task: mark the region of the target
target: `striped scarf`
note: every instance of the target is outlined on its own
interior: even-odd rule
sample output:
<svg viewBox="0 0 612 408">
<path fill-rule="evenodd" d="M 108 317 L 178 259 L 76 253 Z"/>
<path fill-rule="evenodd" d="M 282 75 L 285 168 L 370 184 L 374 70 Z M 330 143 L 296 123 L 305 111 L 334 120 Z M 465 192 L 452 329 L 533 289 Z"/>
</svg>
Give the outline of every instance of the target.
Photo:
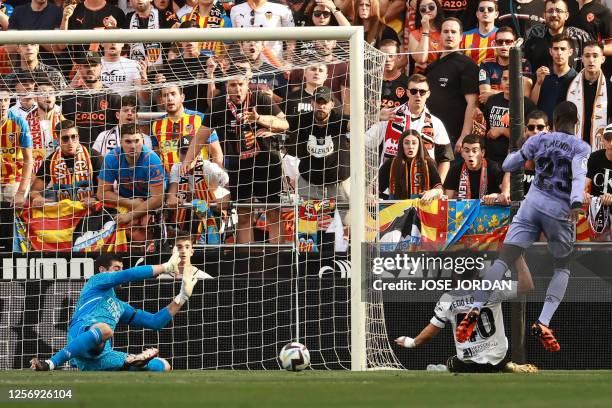
<svg viewBox="0 0 612 408">
<path fill-rule="evenodd" d="M 416 158 L 411 159 L 410 170 L 408 168 L 408 163 L 403 162 L 403 174 L 396 174 L 395 166 L 396 160 L 402 161 L 402 159 L 396 157 L 391 164 L 390 178 L 389 183 L 390 199 L 407 199 L 423 193 L 430 186 L 430 180 L 429 169 L 426 163 Z M 406 196 L 396 188 L 398 180 L 398 178 L 403 176 L 404 180 L 403 185 L 409 188 Z"/>
<path fill-rule="evenodd" d="M 62 154 L 60 149 L 56 150 L 51 157 L 50 173 L 51 181 L 54 190 L 58 192 L 58 200 L 68 199 L 79 200 L 93 196 L 93 167 L 87 149 L 80 145 L 74 157 L 74 167 L 72 173 L 67 167 L 66 162 Z"/>
<path fill-rule="evenodd" d="M 51 134 L 49 135 L 45 134 L 45 130 L 41 127 L 40 120 L 40 116 L 37 108 L 29 113 L 26 118 L 31 131 L 33 146 L 33 155 L 34 163 L 33 174 L 36 174 L 44 162 L 44 161 L 47 156 L 47 147 L 53 142 L 54 147 L 58 145 L 59 136 L 55 130 L 57 125 L 61 120 L 61 112 L 54 108 L 51 115 L 49 115 Z"/>
<path fill-rule="evenodd" d="M 461 199 L 472 199 L 471 187 L 470 182 L 469 175 L 469 171 L 465 162 L 464 162 L 461 170 L 459 183 L 458 198 Z M 479 194 L 478 198 L 482 199 L 487 193 L 487 186 L 488 182 L 487 177 L 487 161 L 483 158 L 482 164 L 480 172 Z"/>
<path fill-rule="evenodd" d="M 410 112 L 407 103 L 397 108 L 394 112 L 394 118 L 388 121 L 383 143 L 383 157 L 388 159 L 393 158 L 397 155 L 399 139 L 404 132 L 410 128 Z"/>
<path fill-rule="evenodd" d="M 204 171 L 204 160 L 200 157 L 198 157 L 195 165 L 188 175 L 180 177 L 178 185 L 178 191 L 177 195 L 187 201 L 196 200 L 203 200 L 209 203 L 214 200 L 214 192 L 209 189 L 207 181 L 208 176 Z M 189 209 L 185 208 L 178 208 L 176 214 L 176 222 L 185 228 L 183 225 L 184 223 Z M 191 195 L 191 200 L 188 199 Z"/>
<path fill-rule="evenodd" d="M 597 87 L 593 106 L 592 115 L 589 119 L 584 116 L 585 109 L 584 102 L 584 87 L 583 85 L 584 69 L 570 83 L 567 94 L 567 100 L 575 104 L 578 109 L 579 126 L 577 136 L 585 140 L 583 133 L 585 121 L 591 121 L 591 134 L 587 135 L 592 151 L 603 149 L 603 131 L 607 124 L 608 100 L 612 95 L 607 95 L 607 90 L 605 77 L 603 73 L 600 73 L 597 83 Z"/>
</svg>

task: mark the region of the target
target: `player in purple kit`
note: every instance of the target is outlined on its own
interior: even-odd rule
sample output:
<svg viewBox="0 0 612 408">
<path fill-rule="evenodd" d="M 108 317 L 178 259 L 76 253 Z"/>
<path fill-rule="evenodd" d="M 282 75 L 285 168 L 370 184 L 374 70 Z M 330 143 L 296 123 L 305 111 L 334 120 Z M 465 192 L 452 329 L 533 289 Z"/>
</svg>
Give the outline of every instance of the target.
<svg viewBox="0 0 612 408">
<path fill-rule="evenodd" d="M 483 280 L 493 282 L 501 280 L 508 269 L 525 250 L 544 233 L 548 239 L 548 246 L 554 258 L 554 274 L 548 286 L 544 305 L 538 320 L 531 327 L 532 334 L 538 338 L 546 350 L 559 351 L 560 347 L 549 326 L 552 317 L 564 296 L 569 278 L 569 263 L 573 251 L 574 227 L 582 208 L 590 146 L 575 135 L 578 118 L 576 106 L 570 102 L 564 101 L 556 107 L 553 117 L 554 132 L 538 134 L 528 139 L 520 150 L 509 154 L 503 164 L 503 170 L 507 172 L 521 168 L 527 160 L 533 160 L 536 165 L 534 182 L 508 230 L 500 256 L 488 270 Z M 469 339 L 477 323 L 481 308 L 488 302 L 490 291 L 477 291 L 474 296 L 475 300 L 470 311 L 456 329 L 457 342 L 464 342 Z"/>
</svg>

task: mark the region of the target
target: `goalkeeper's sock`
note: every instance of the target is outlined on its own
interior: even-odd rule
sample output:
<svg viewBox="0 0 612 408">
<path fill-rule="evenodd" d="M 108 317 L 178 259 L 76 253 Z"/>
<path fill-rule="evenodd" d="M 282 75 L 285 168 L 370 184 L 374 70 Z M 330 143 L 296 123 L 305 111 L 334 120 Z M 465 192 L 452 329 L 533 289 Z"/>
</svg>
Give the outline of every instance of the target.
<svg viewBox="0 0 612 408">
<path fill-rule="evenodd" d="M 504 261 L 497 259 L 493 264 L 487 271 L 481 281 L 489 281 L 492 283 L 501 280 L 508 269 L 508 265 Z M 490 295 L 490 290 L 477 290 L 474 294 L 474 300 L 473 307 L 480 309 L 483 305 L 489 299 Z"/>
<path fill-rule="evenodd" d="M 50 359 L 55 368 L 62 365 L 71 358 L 85 356 L 88 351 L 92 349 L 97 345 L 104 341 L 102 334 L 99 328 L 95 327 L 79 335 L 54 355 Z"/>
<path fill-rule="evenodd" d="M 548 286 L 545 301 L 540 315 L 538 321 L 542 324 L 548 327 L 552 318 L 565 294 L 569 278 L 570 272 L 567 268 L 558 268 L 554 270 L 554 274 Z"/>
</svg>

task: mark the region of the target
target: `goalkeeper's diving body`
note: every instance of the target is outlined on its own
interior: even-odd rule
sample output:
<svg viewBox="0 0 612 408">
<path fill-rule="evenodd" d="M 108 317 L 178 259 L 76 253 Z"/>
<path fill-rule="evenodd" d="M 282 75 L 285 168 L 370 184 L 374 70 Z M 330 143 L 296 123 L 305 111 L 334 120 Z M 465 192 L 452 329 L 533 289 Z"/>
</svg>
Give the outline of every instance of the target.
<svg viewBox="0 0 612 408">
<path fill-rule="evenodd" d="M 108 371 L 127 370 L 168 371 L 172 368 L 165 359 L 157 357 L 158 350 L 154 348 L 147 349 L 139 354 L 129 354 L 112 349 L 112 337 L 118 323 L 155 330 L 160 330 L 168 324 L 189 298 L 197 280 L 190 268 L 179 267 L 186 262 L 175 247 L 172 257 L 164 264 L 152 266 L 139 266 L 122 271 L 121 259 L 113 255 L 101 255 L 96 261 L 97 274 L 91 277 L 83 287 L 68 329 L 68 341 L 66 346 L 47 360 L 31 359 L 31 368 L 37 371 L 48 371 L 60 367 L 69 360 L 74 366 L 83 371 Z M 154 314 L 133 307 L 117 298 L 114 288 L 119 285 L 135 281 L 154 278 L 163 273 L 175 274 L 183 269 L 180 293 L 173 299 L 169 305 Z"/>
<path fill-rule="evenodd" d="M 578 120 L 577 107 L 572 103 L 566 101 L 560 103 L 555 109 L 553 117 L 554 132 L 538 134 L 529 138 L 519 150 L 508 155 L 503 164 L 503 170 L 507 172 L 519 169 L 529 160 L 533 160 L 536 166 L 534 180 L 527 195 L 509 228 L 499 257 L 488 270 L 483 279 L 491 282 L 500 280 L 509 266 L 543 233 L 548 241 L 548 247 L 554 259 L 554 273 L 548 286 L 545 301 L 538 320 L 531 326 L 531 333 L 538 338 L 545 349 L 549 351 L 560 351 L 560 345 L 549 327 L 550 321 L 564 296 L 570 275 L 569 266 L 573 250 L 575 223 L 580 215 L 584 198 L 588 157 L 590 153 L 590 146 L 574 134 Z M 470 339 L 479 319 L 480 312 L 489 299 L 490 293 L 486 291 L 476 291 L 472 308 L 455 330 L 457 341 L 464 342 Z"/>
</svg>

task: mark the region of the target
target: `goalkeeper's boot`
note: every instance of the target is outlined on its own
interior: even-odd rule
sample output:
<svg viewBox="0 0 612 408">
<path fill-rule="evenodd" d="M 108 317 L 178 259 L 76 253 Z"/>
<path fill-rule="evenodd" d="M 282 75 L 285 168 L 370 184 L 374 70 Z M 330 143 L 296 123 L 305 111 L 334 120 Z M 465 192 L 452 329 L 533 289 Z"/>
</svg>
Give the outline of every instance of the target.
<svg viewBox="0 0 612 408">
<path fill-rule="evenodd" d="M 470 339 L 475 328 L 479 317 L 479 310 L 474 308 L 468 313 L 457 327 L 455 335 L 457 342 L 461 343 L 465 342 Z"/>
<path fill-rule="evenodd" d="M 554 335 L 552 330 L 539 322 L 537 322 L 532 325 L 531 330 L 532 335 L 538 337 L 538 338 L 545 349 L 552 352 L 560 351 L 560 346 Z"/>
<path fill-rule="evenodd" d="M 36 371 L 49 371 L 52 369 L 51 368 L 48 362 L 44 360 L 40 360 L 37 358 L 32 358 L 34 359 L 30 360 L 31 368 L 32 369 Z"/>
<path fill-rule="evenodd" d="M 538 373 L 538 369 L 535 365 L 529 364 L 517 364 L 513 362 L 508 362 L 505 366 L 503 370 L 503 372 L 508 373 Z"/>
<path fill-rule="evenodd" d="M 127 356 L 124 363 L 126 367 L 143 367 L 147 365 L 149 361 L 158 356 L 159 352 L 158 348 L 149 348 L 138 354 L 131 354 Z"/>
</svg>

